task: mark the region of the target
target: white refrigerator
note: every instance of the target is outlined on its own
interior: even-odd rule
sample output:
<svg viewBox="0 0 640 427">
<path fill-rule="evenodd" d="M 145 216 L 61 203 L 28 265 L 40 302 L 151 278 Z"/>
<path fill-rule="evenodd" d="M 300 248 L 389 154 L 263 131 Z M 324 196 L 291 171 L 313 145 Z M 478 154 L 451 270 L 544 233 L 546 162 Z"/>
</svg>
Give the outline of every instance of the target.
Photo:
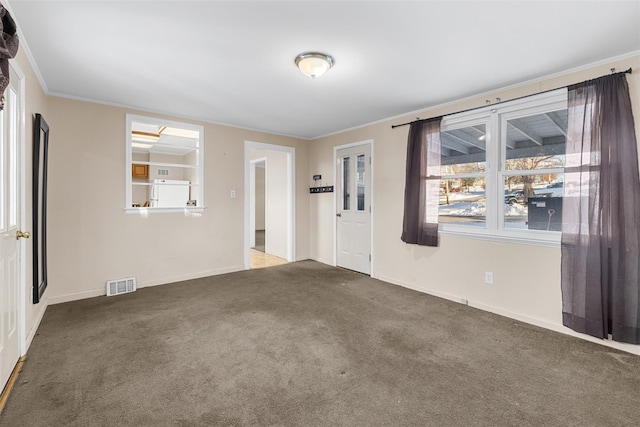
<svg viewBox="0 0 640 427">
<path fill-rule="evenodd" d="M 151 207 L 186 207 L 189 199 L 189 181 L 179 180 L 154 179 L 151 187 L 150 204 Z"/>
</svg>

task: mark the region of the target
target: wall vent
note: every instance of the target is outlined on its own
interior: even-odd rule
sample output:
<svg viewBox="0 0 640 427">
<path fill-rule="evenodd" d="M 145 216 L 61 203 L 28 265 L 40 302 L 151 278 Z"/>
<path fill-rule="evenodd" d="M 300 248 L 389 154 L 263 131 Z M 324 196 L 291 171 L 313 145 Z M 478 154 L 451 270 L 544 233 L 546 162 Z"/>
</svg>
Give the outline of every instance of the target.
<svg viewBox="0 0 640 427">
<path fill-rule="evenodd" d="M 169 170 L 167 169 L 158 169 L 157 171 L 157 175 L 160 176 L 168 176 L 169 174 Z"/>
<path fill-rule="evenodd" d="M 112 296 L 132 292 L 136 290 L 136 281 L 135 277 L 126 278 L 115 280 L 111 280 L 106 282 L 107 292 L 107 296 Z"/>
</svg>

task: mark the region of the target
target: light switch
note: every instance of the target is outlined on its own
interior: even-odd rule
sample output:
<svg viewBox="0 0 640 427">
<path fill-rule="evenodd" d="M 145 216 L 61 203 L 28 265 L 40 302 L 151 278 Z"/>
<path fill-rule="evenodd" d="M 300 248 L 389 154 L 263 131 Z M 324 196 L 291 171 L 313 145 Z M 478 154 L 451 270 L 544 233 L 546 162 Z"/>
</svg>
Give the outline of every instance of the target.
<svg viewBox="0 0 640 427">
<path fill-rule="evenodd" d="M 494 277 L 493 272 L 485 272 L 485 283 L 488 284 L 493 284 L 494 282 Z"/>
</svg>

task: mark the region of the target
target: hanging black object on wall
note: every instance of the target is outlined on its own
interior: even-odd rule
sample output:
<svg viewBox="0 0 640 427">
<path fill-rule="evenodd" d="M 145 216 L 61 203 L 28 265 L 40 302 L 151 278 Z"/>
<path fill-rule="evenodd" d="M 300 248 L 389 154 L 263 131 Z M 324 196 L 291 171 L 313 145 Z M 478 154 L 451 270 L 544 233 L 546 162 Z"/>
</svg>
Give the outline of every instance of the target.
<svg viewBox="0 0 640 427">
<path fill-rule="evenodd" d="M 49 127 L 41 114 L 35 114 L 34 133 L 33 168 L 33 181 L 32 186 L 33 208 L 32 212 L 33 224 L 32 237 L 33 235 L 33 303 L 37 304 L 40 300 L 48 284 L 47 275 L 47 179 L 48 157 Z"/>
<path fill-rule="evenodd" d="M 332 186 L 324 186 L 322 187 L 310 187 L 310 193 L 314 194 L 315 193 L 330 193 L 334 191 L 334 187 Z"/>
</svg>

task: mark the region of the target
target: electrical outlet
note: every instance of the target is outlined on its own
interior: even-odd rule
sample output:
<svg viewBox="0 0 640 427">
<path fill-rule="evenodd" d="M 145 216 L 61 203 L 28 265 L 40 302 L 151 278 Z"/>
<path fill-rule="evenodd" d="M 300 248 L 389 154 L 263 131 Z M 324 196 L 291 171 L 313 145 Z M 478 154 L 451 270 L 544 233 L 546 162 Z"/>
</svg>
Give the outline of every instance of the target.
<svg viewBox="0 0 640 427">
<path fill-rule="evenodd" d="M 235 190 L 231 190 L 230 193 L 230 197 L 232 198 L 236 198 L 236 192 Z"/>
<path fill-rule="evenodd" d="M 488 284 L 493 284 L 494 282 L 494 277 L 493 272 L 485 272 L 485 283 Z"/>
</svg>

